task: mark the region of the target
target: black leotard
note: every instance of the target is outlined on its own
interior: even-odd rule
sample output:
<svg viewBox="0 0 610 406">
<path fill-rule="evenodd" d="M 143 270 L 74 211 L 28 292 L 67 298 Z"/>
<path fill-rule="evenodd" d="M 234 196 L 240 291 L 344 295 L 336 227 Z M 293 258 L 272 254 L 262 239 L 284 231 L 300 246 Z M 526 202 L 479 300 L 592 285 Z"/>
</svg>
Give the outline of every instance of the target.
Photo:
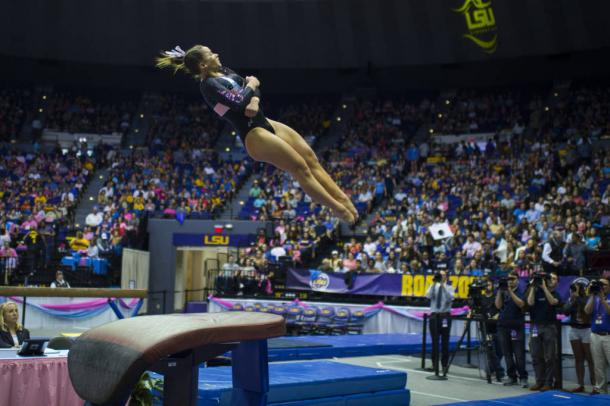
<svg viewBox="0 0 610 406">
<path fill-rule="evenodd" d="M 221 117 L 230 123 L 244 142 L 249 131 L 257 127 L 262 127 L 275 134 L 273 127 L 265 117 L 261 107 L 255 117 L 251 118 L 246 117 L 244 113 L 246 107 L 254 96 L 260 97 L 260 91 L 245 86 L 246 82 L 243 78 L 230 69 L 223 67 L 221 71 L 223 76 L 210 77 L 200 82 L 200 90 L 207 104 Z"/>
</svg>

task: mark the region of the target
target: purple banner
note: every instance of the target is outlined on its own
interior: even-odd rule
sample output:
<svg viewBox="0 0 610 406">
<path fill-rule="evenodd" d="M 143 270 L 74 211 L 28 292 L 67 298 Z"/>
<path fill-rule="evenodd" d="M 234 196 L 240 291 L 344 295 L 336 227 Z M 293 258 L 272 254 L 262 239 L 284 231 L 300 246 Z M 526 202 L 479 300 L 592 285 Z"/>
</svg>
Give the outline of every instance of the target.
<svg viewBox="0 0 610 406">
<path fill-rule="evenodd" d="M 287 287 L 291 289 L 335 293 L 388 296 L 423 297 L 432 282 L 433 275 L 389 274 L 385 273 L 375 274 L 354 274 L 353 286 L 349 290 L 345 282 L 345 274 L 308 269 L 290 269 L 287 278 Z M 468 297 L 468 287 L 476 278 L 471 276 L 449 276 L 449 282 L 455 290 L 456 298 L 464 299 Z M 570 276 L 563 276 L 560 280 L 557 290 L 561 297 L 566 300 L 569 295 L 569 286 L 577 279 L 587 285 L 589 281 L 585 278 Z M 527 284 L 527 280 L 523 279 L 519 281 L 524 289 Z"/>
</svg>

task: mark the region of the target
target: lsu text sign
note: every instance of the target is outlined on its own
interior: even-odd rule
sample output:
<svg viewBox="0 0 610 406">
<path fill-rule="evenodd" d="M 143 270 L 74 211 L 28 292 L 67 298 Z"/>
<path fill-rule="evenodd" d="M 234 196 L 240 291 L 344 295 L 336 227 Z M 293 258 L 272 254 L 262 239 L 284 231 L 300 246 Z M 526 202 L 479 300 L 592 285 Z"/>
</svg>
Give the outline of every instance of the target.
<svg viewBox="0 0 610 406">
<path fill-rule="evenodd" d="M 173 235 L 173 245 L 176 246 L 205 247 L 217 247 L 221 246 L 240 247 L 249 246 L 254 242 L 255 236 L 253 235 L 235 235 L 213 234 L 185 234 L 177 233 Z"/>
</svg>

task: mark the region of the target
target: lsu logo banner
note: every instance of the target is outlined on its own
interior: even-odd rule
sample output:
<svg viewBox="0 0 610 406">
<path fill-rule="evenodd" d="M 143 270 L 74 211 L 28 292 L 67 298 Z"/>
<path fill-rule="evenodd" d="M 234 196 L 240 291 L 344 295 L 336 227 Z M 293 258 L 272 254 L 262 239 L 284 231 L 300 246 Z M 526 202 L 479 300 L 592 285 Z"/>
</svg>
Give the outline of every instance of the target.
<svg viewBox="0 0 610 406">
<path fill-rule="evenodd" d="M 320 271 L 310 271 L 310 277 L 309 284 L 312 290 L 317 291 L 326 291 L 330 284 L 330 280 L 329 276 L 325 273 Z"/>
<path fill-rule="evenodd" d="M 468 32 L 462 35 L 471 41 L 479 47 L 485 52 L 492 55 L 497 49 L 497 29 L 495 17 L 492 6 L 491 1 L 477 0 L 464 0 L 463 5 L 457 9 L 452 10 L 463 15 L 465 19 Z"/>
</svg>

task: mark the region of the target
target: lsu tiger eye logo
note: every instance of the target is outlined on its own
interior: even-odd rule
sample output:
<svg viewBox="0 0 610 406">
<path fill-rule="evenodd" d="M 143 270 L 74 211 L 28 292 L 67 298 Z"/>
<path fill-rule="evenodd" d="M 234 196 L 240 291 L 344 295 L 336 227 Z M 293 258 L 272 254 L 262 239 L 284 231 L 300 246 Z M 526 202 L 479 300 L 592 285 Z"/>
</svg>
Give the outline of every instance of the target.
<svg viewBox="0 0 610 406">
<path fill-rule="evenodd" d="M 463 5 L 457 9 L 452 10 L 463 15 L 465 19 L 468 32 L 462 35 L 471 41 L 479 47 L 485 52 L 492 55 L 497 49 L 497 29 L 495 17 L 492 7 L 491 0 L 486 2 L 483 0 L 464 0 Z"/>
<path fill-rule="evenodd" d="M 318 271 L 310 271 L 310 279 L 309 283 L 312 290 L 317 291 L 325 291 L 329 287 L 330 283 L 330 279 L 328 275 L 322 272 Z"/>
</svg>

